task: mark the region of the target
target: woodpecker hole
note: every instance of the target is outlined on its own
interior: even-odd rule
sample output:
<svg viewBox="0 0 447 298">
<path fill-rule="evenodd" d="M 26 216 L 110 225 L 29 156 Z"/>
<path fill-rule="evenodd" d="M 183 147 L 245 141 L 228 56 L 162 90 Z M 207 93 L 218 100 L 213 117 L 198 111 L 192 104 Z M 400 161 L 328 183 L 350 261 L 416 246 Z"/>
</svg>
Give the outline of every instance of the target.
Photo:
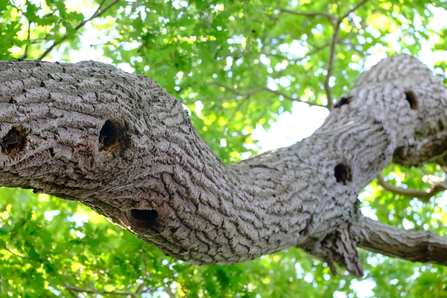
<svg viewBox="0 0 447 298">
<path fill-rule="evenodd" d="M 343 185 L 345 185 L 352 180 L 352 177 L 350 168 L 347 166 L 342 164 L 338 164 L 334 169 L 334 175 L 336 179 L 337 182 Z"/>
<path fill-rule="evenodd" d="M 411 91 L 407 90 L 405 91 L 404 91 L 406 98 L 407 101 L 409 102 L 411 110 L 412 109 L 417 109 L 418 106 L 415 94 Z"/>
<path fill-rule="evenodd" d="M 350 96 L 342 96 L 336 103 L 334 106 L 334 108 L 339 108 L 344 105 L 349 104 L 352 97 Z"/>
<path fill-rule="evenodd" d="M 111 151 L 118 148 L 126 145 L 126 136 L 125 131 L 121 125 L 117 121 L 111 120 L 107 120 L 100 131 L 99 142 L 102 146 L 100 150 L 103 151 Z"/>
<path fill-rule="evenodd" d="M 12 127 L 6 135 L 2 138 L 1 143 L 1 148 L 3 152 L 4 153 L 8 155 L 12 155 L 21 151 L 24 149 L 26 141 L 26 137 L 27 133 L 26 133 L 25 129 L 18 127 Z"/>
<path fill-rule="evenodd" d="M 131 214 L 132 218 L 136 220 L 140 226 L 144 226 L 144 227 L 148 228 L 154 225 L 155 224 L 158 217 L 158 212 L 155 210 L 147 210 L 131 209 Z"/>
</svg>

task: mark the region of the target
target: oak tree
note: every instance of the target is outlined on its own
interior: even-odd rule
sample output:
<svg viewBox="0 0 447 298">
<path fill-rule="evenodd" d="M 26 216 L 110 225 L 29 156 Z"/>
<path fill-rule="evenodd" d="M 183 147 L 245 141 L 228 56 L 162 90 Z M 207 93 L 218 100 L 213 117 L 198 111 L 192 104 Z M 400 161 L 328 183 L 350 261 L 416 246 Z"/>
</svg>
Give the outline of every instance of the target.
<svg viewBox="0 0 447 298">
<path fill-rule="evenodd" d="M 145 1 L 133 2 L 115 1 L 85 4 L 91 11 L 80 10 L 61 0 L 39 3 L 9 1 L 2 5 L 2 58 L 69 60 L 82 35 L 99 28 L 102 40 L 91 46 L 101 49 L 110 62 L 145 76 L 130 74 L 96 61 L 73 64 L 30 61 L 2 61 L 1 66 L 1 182 L 4 186 L 28 188 L 70 200 L 81 202 L 175 258 L 171 259 L 75 203 L 66 203 L 44 195 L 34 196 L 20 190 L 3 190 L 1 223 L 2 293 L 15 296 L 38 295 L 127 295 L 134 296 L 160 292 L 180 296 L 266 295 L 295 297 L 305 292 L 307 297 L 356 292 L 347 276 L 329 277 L 328 271 L 337 272 L 336 264 L 361 277 L 363 264 L 369 264 L 364 272 L 375 281 L 377 295 L 391 287 L 396 295 L 428 290 L 421 287 L 430 275 L 429 291 L 436 296 L 445 290 L 446 269 L 435 265 L 415 265 L 394 258 L 445 265 L 445 239 L 427 230 L 443 235 L 443 180 L 445 136 L 445 89 L 443 81 L 412 56 L 394 55 L 365 73 L 352 85 L 362 68 L 363 59 L 381 47 L 391 54 L 397 46 L 414 55 L 435 32 L 430 28 L 431 12 L 443 3 L 413 3 L 409 6 L 391 2 L 326 3 L 228 2 Z M 272 121 L 298 101 L 332 110 L 321 129 L 295 145 L 260 154 L 239 162 L 242 154 L 257 153 L 250 133 L 258 123 L 268 128 Z M 316 264 L 293 246 L 302 249 L 325 262 Z M 394 257 L 389 260 L 364 251 L 360 257 L 356 247 Z M 378 221 L 361 215 L 369 206 Z M 229 266 L 194 266 L 189 264 L 237 264 Z M 402 38 L 399 43 L 390 43 L 386 35 Z M 439 62 L 435 73 L 443 75 L 443 61 Z M 364 188 L 392 161 L 375 182 Z M 287 250 L 271 256 L 262 256 L 282 249 Z M 434 41 L 442 49 L 442 38 Z"/>
</svg>

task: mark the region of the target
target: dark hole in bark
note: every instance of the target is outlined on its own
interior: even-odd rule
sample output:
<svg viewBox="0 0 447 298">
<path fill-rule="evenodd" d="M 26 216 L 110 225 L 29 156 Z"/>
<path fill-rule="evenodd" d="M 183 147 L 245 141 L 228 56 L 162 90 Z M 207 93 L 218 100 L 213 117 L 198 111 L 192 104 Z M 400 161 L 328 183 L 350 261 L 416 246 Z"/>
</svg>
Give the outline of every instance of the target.
<svg viewBox="0 0 447 298">
<path fill-rule="evenodd" d="M 131 209 L 131 216 L 141 224 L 147 227 L 154 225 L 158 217 L 158 212 L 155 210 L 147 210 Z"/>
<path fill-rule="evenodd" d="M 24 129 L 17 127 L 12 127 L 8 133 L 2 138 L 1 145 L 2 150 L 5 154 L 10 155 L 18 152 L 24 149 L 25 145 L 26 137 L 26 133 Z"/>
<path fill-rule="evenodd" d="M 110 151 L 121 146 L 121 147 L 126 145 L 126 136 L 125 132 L 123 128 L 117 121 L 111 120 L 107 120 L 100 131 L 99 140 L 100 144 L 102 145 L 101 150 L 104 151 Z"/>
<path fill-rule="evenodd" d="M 334 106 L 334 108 L 339 108 L 344 105 L 350 103 L 350 99 L 353 97 L 349 96 L 342 96 L 337 102 Z"/>
<path fill-rule="evenodd" d="M 417 109 L 417 102 L 415 94 L 411 91 L 407 90 L 405 91 L 404 91 L 406 98 L 407 101 L 409 102 L 411 110 L 412 109 Z"/>
<path fill-rule="evenodd" d="M 351 181 L 352 177 L 350 168 L 347 166 L 342 164 L 338 164 L 334 169 L 334 174 L 337 182 L 343 185 L 346 185 L 347 182 Z"/>
</svg>

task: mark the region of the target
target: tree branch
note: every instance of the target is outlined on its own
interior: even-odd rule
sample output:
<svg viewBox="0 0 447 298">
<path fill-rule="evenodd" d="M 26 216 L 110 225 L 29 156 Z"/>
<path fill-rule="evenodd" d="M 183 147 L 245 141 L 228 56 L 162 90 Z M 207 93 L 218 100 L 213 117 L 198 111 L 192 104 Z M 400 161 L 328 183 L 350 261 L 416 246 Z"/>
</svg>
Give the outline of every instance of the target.
<svg viewBox="0 0 447 298">
<path fill-rule="evenodd" d="M 284 98 L 289 100 L 292 101 L 305 103 L 311 106 L 316 106 L 325 107 L 321 105 L 316 103 L 304 101 L 297 99 L 294 98 L 282 92 L 275 90 L 273 90 L 265 86 L 252 89 L 244 92 L 240 92 L 237 90 L 233 88 L 219 82 L 208 82 L 210 83 L 206 83 L 206 85 L 216 85 L 224 88 L 228 91 L 236 95 L 237 96 L 250 96 L 263 91 L 269 92 L 275 94 L 279 96 L 283 96 Z M 230 96 L 228 97 L 218 97 L 217 99 L 221 100 L 232 99 L 234 98 L 234 96 Z"/>
<path fill-rule="evenodd" d="M 74 31 L 77 31 L 83 27 L 90 21 L 96 18 L 101 16 L 103 14 L 114 5 L 123 0 L 116 0 L 109 4 L 108 6 L 101 10 L 102 6 L 105 2 L 107 0 L 102 0 L 98 8 L 95 12 L 91 17 L 83 21 L 74 28 Z M 69 35 L 65 34 L 62 38 L 56 41 L 54 41 L 52 45 L 46 50 L 44 52 L 37 60 L 42 60 L 47 55 L 57 46 L 67 39 Z"/>
<path fill-rule="evenodd" d="M 30 37 L 31 31 L 30 33 L 31 29 L 31 23 L 32 22 L 28 21 L 27 32 L 27 42 L 31 42 Z M 23 56 L 19 59 L 26 59 L 28 56 L 29 47 L 29 43 L 27 43 L 25 47 L 25 50 Z"/>
<path fill-rule="evenodd" d="M 333 103 L 333 98 L 331 86 L 329 84 L 330 78 L 332 77 L 332 73 L 334 68 L 336 51 L 336 46 L 338 42 L 338 37 L 341 23 L 347 16 L 369 0 L 362 0 L 338 18 L 333 23 L 333 33 L 331 38 L 330 49 L 329 57 L 328 62 L 327 72 L 324 83 L 324 87 L 326 92 L 328 102 L 327 103 L 327 108 L 331 111 Z"/>
<path fill-rule="evenodd" d="M 428 203 L 431 197 L 432 197 L 438 193 L 443 191 L 447 189 L 443 186 L 438 184 L 434 184 L 429 188 L 424 191 L 421 191 L 409 188 L 407 189 L 399 187 L 392 185 L 385 181 L 383 175 L 379 174 L 377 177 L 377 181 L 379 185 L 383 187 L 384 189 L 397 195 L 401 195 L 410 198 L 417 198 L 423 202 Z"/>
<path fill-rule="evenodd" d="M 328 63 L 327 72 L 324 83 L 324 88 L 326 93 L 327 99 L 327 107 L 330 111 L 332 109 L 333 101 L 333 97 L 331 88 L 329 84 L 330 78 L 332 77 L 332 73 L 334 68 L 336 49 L 336 47 L 341 21 L 342 20 L 338 20 L 334 23 L 333 30 L 334 30 L 331 39 L 329 56 Z"/>
<path fill-rule="evenodd" d="M 76 298 L 80 298 L 79 297 L 76 293 L 76 292 L 71 289 L 67 288 L 66 287 L 67 290 L 70 294 L 71 295 Z"/>
<path fill-rule="evenodd" d="M 137 297 L 136 293 L 132 292 L 118 292 L 114 291 L 96 290 L 88 289 L 72 286 L 70 286 L 66 284 L 64 284 L 65 289 L 67 289 L 71 294 L 71 291 L 86 293 L 90 293 L 100 295 L 104 295 L 104 294 L 108 295 L 121 296 L 126 296 Z"/>
<path fill-rule="evenodd" d="M 363 0 L 359 2 L 350 9 L 343 14 L 339 19 L 343 19 L 347 17 L 349 14 L 353 12 L 368 1 L 369 0 Z"/>
<path fill-rule="evenodd" d="M 435 234 L 429 231 L 412 231 L 387 225 L 373 220 L 369 218 L 363 218 L 355 228 L 354 226 L 354 232 L 358 238 L 359 243 L 359 247 L 389 256 L 415 262 L 430 263 L 442 265 L 447 265 L 447 238 Z"/>
<path fill-rule="evenodd" d="M 398 155 L 401 161 L 429 162 L 443 156 L 447 149 L 447 135 L 437 123 L 447 108 L 447 95 L 443 81 L 414 57 L 402 54 L 388 58 L 361 75 L 347 95 L 349 100 L 333 109 L 323 125 L 311 136 L 291 146 L 267 152 L 232 165 L 224 165 L 197 133 L 181 103 L 162 89 L 158 84 L 143 76 L 125 73 L 112 66 L 87 60 L 76 64 L 27 61 L 0 61 L 0 186 L 32 188 L 36 191 L 83 203 L 144 240 L 157 246 L 167 255 L 196 264 L 231 264 L 249 260 L 293 246 L 299 247 L 326 262 L 334 269 L 334 262 L 345 268 L 354 275 L 362 276 L 360 257 L 356 250 L 357 245 L 377 251 L 402 257 L 409 251 L 408 259 L 443 263 L 442 257 L 417 255 L 428 249 L 441 254 L 444 239 L 427 233 L 410 231 L 395 243 L 391 238 L 405 230 L 388 230 L 379 225 L 375 233 L 362 218 L 359 208 L 358 193 Z M 423 138 L 417 134 L 424 126 Z M 217 86 L 226 86 L 216 81 Z"/>
<path fill-rule="evenodd" d="M 291 62 L 296 62 L 294 63 L 301 61 L 307 57 L 312 55 L 316 53 L 329 46 L 329 43 L 327 43 L 322 46 L 314 48 L 312 51 L 306 53 L 303 57 L 294 59 L 290 59 L 283 55 L 279 54 L 277 54 L 265 53 L 266 56 L 271 57 L 276 57 L 282 59 L 284 59 Z"/>
<path fill-rule="evenodd" d="M 287 13 L 300 16 L 322 16 L 328 19 L 331 24 L 333 24 L 336 20 L 337 18 L 332 14 L 325 12 L 302 12 L 285 9 L 280 9 L 279 11 L 280 15 L 282 13 Z"/>
<path fill-rule="evenodd" d="M 33 258 L 28 257 L 24 255 L 19 255 L 13 252 L 7 248 L 6 244 L 4 244 L 3 246 L 3 250 L 4 249 L 10 253 L 11 254 L 17 257 L 30 260 L 33 260 Z"/>
</svg>

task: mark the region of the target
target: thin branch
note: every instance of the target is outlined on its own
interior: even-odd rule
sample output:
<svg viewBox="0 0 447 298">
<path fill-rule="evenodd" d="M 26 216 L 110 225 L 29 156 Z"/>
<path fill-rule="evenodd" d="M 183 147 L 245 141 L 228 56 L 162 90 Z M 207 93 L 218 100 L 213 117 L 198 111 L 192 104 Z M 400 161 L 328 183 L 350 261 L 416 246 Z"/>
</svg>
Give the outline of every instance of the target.
<svg viewBox="0 0 447 298">
<path fill-rule="evenodd" d="M 248 91 L 244 92 L 240 92 L 237 90 L 221 83 L 219 82 L 209 82 L 211 83 L 206 83 L 206 85 L 216 85 L 224 88 L 228 91 L 236 95 L 237 96 L 250 96 L 257 93 L 264 91 L 272 93 L 277 95 L 282 96 L 286 99 L 291 100 L 289 101 L 301 102 L 305 103 L 311 106 L 316 106 L 325 107 L 321 105 L 316 103 L 314 103 L 300 100 L 281 92 L 276 90 L 273 90 L 265 86 L 252 89 Z M 229 96 L 227 97 L 218 97 L 219 100 L 223 100 L 230 99 L 234 98 L 234 96 Z"/>
<path fill-rule="evenodd" d="M 317 106 L 324 107 L 324 106 L 319 104 L 306 101 L 299 100 L 292 97 L 286 94 L 276 90 L 273 90 L 269 88 L 265 87 L 265 91 L 271 92 L 271 93 L 282 96 L 286 99 L 290 100 L 291 101 L 300 102 L 308 104 L 310 106 Z"/>
<path fill-rule="evenodd" d="M 369 218 L 362 218 L 352 229 L 359 242 L 357 246 L 373 252 L 384 254 L 391 257 L 398 258 L 414 262 L 431 263 L 442 265 L 447 265 L 447 237 L 440 236 L 430 231 L 420 230 L 422 231 L 413 231 L 395 227 L 384 224 Z"/>
<path fill-rule="evenodd" d="M 287 13 L 300 16 L 322 16 L 326 18 L 333 24 L 336 20 L 338 18 L 332 14 L 325 12 L 301 12 L 285 9 L 280 9 L 280 14 L 283 13 Z"/>
<path fill-rule="evenodd" d="M 93 15 L 89 18 L 83 21 L 74 28 L 74 31 L 77 31 L 83 27 L 90 21 L 96 18 L 101 16 L 103 14 L 114 5 L 123 0 L 116 0 L 114 1 L 102 10 L 101 11 L 102 6 L 106 0 L 103 0 L 100 4 L 98 8 Z M 67 39 L 69 35 L 67 32 L 62 38 L 57 41 L 52 42 L 54 43 L 36 60 L 41 60 L 53 50 L 56 46 L 60 44 Z"/>
<path fill-rule="evenodd" d="M 324 88 L 326 92 L 327 102 L 327 107 L 330 111 L 331 110 L 333 102 L 333 97 L 331 88 L 329 84 L 330 79 L 334 68 L 335 58 L 336 46 L 338 38 L 339 29 L 340 29 L 341 20 L 339 19 L 334 26 L 330 46 L 330 50 L 328 64 L 327 72 L 324 83 Z"/>
<path fill-rule="evenodd" d="M 351 46 L 352 50 L 356 51 L 358 53 L 362 56 L 366 56 L 367 55 L 367 51 L 363 52 L 362 50 L 357 49 L 358 46 L 362 46 L 360 45 L 356 45 L 349 41 L 340 41 L 339 39 L 338 44 L 343 45 L 347 45 Z"/>
<path fill-rule="evenodd" d="M 240 100 L 240 101 L 229 118 L 225 126 L 224 127 L 223 131 L 224 133 L 233 120 L 237 113 L 245 102 L 251 96 L 247 96 Z"/>
<path fill-rule="evenodd" d="M 68 291 L 72 291 L 84 293 L 91 293 L 101 295 L 108 294 L 106 295 L 125 296 L 137 297 L 136 293 L 132 292 L 122 292 L 108 291 L 100 290 L 102 291 L 87 289 L 81 288 L 73 286 L 70 286 L 66 284 L 64 284 L 64 286 Z"/>
<path fill-rule="evenodd" d="M 386 190 L 394 194 L 401 195 L 411 198 L 417 198 L 423 202 L 427 203 L 430 199 L 432 197 L 438 193 L 443 191 L 447 189 L 447 188 L 439 184 L 434 184 L 429 188 L 424 191 L 408 188 L 410 189 L 406 189 L 392 185 L 385 181 L 383 175 L 379 174 L 377 177 L 377 181 L 380 186 Z"/>
<path fill-rule="evenodd" d="M 265 87 L 259 87 L 242 93 L 237 90 L 233 88 L 223 84 L 219 82 L 209 82 L 211 83 L 206 83 L 206 85 L 216 85 L 220 87 L 222 87 L 228 91 L 238 96 L 249 96 L 253 94 L 257 93 L 264 90 Z M 225 98 L 223 97 L 219 97 L 219 99 L 230 99 L 235 98 L 232 96 L 230 97 Z"/>
<path fill-rule="evenodd" d="M 333 26 L 333 32 L 331 40 L 330 49 L 327 72 L 324 84 L 324 89 L 325 89 L 328 102 L 327 103 L 327 109 L 331 110 L 333 103 L 333 99 L 332 90 L 329 84 L 330 78 L 331 78 L 334 67 L 336 51 L 336 45 L 338 41 L 338 36 L 340 29 L 340 24 L 342 23 L 343 19 L 347 17 L 351 13 L 369 0 L 362 0 L 347 11 L 334 22 L 332 22 Z"/>
<path fill-rule="evenodd" d="M 265 55 L 269 57 L 276 57 L 278 58 L 287 60 L 291 62 L 295 62 L 295 63 L 303 60 L 309 56 L 310 56 L 320 51 L 329 46 L 329 43 L 327 43 L 322 46 L 318 47 L 307 53 L 302 57 L 294 59 L 290 59 L 283 55 L 279 54 L 274 54 L 266 53 Z"/>
<path fill-rule="evenodd" d="M 76 292 L 71 289 L 66 288 L 67 290 L 73 297 L 78 298 L 80 297 L 76 294 Z"/>
<path fill-rule="evenodd" d="M 6 245 L 3 245 L 3 248 L 11 254 L 17 257 L 24 258 L 22 259 L 35 260 L 32 258 L 28 257 L 24 255 L 22 256 L 23 255 L 19 255 L 15 253 L 8 249 Z"/>
<path fill-rule="evenodd" d="M 369 0 L 363 0 L 359 2 L 355 5 L 338 19 L 343 19 L 345 18 L 351 13 L 357 9 L 362 5 L 368 1 Z"/>
<path fill-rule="evenodd" d="M 31 23 L 32 22 L 28 21 L 28 25 L 27 38 L 28 43 L 26 44 L 25 49 L 24 55 L 20 58 L 22 59 L 26 59 L 28 57 L 28 53 L 30 40 L 30 34 L 31 28 L 30 30 L 31 24 Z"/>
</svg>

